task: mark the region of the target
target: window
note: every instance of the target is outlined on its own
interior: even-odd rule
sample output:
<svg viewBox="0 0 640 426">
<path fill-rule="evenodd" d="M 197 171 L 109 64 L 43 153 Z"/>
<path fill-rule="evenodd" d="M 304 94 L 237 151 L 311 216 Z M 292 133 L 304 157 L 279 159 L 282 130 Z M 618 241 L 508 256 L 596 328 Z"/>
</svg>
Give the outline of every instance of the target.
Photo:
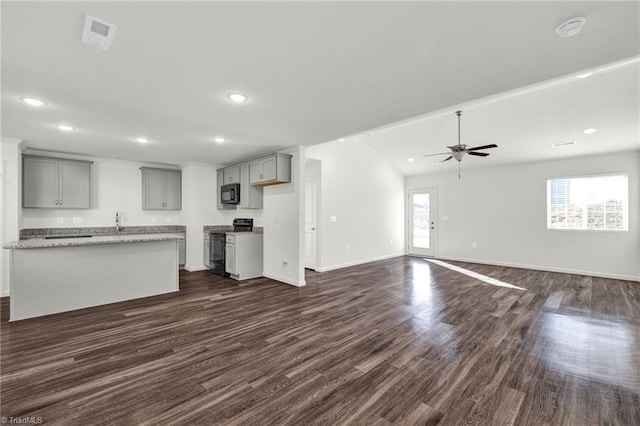
<svg viewBox="0 0 640 426">
<path fill-rule="evenodd" d="M 547 180 L 547 229 L 592 230 L 609 230 L 624 231 L 628 230 L 628 176 L 621 174 L 616 175 L 608 175 L 566 178 L 556 178 Z"/>
</svg>

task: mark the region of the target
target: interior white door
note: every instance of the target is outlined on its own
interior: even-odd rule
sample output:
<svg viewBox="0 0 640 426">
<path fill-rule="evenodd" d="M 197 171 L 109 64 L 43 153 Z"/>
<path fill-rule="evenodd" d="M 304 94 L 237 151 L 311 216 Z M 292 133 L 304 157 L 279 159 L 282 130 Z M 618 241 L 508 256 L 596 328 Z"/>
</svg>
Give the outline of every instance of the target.
<svg viewBox="0 0 640 426">
<path fill-rule="evenodd" d="M 408 210 L 409 240 L 409 244 L 408 251 L 410 255 L 435 257 L 435 238 L 436 192 L 434 188 L 409 189 L 407 212 Z"/>
<path fill-rule="evenodd" d="M 317 269 L 317 230 L 318 226 L 317 222 L 318 212 L 318 182 L 317 178 L 306 178 L 305 181 L 305 268 L 313 269 Z"/>
</svg>

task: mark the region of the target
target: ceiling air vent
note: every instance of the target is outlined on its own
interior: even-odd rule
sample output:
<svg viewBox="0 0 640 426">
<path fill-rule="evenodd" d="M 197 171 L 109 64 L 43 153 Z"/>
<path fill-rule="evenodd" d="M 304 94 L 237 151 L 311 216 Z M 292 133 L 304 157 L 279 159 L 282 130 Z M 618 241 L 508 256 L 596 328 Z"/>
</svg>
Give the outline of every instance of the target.
<svg viewBox="0 0 640 426">
<path fill-rule="evenodd" d="M 82 42 L 107 51 L 111 45 L 116 33 L 117 27 L 114 25 L 89 15 L 86 15 L 82 38 Z"/>
<path fill-rule="evenodd" d="M 576 141 L 572 140 L 573 141 L 567 141 L 554 143 L 552 144 L 552 148 L 561 148 L 569 146 L 572 146 L 576 144 Z"/>
</svg>

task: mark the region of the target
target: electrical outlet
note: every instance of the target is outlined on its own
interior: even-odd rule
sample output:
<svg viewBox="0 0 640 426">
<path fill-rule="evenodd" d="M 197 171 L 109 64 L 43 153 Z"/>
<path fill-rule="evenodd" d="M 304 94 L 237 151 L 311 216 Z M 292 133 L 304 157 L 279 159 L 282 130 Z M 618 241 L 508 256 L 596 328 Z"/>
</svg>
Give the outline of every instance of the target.
<svg viewBox="0 0 640 426">
<path fill-rule="evenodd" d="M 285 269 L 287 268 L 288 264 L 288 262 L 286 261 L 282 261 L 282 268 Z"/>
<path fill-rule="evenodd" d="M 391 238 L 390 243 L 391 247 L 393 245 L 393 241 Z"/>
<path fill-rule="evenodd" d="M 347 251 L 351 251 L 351 245 L 349 244 L 348 243 L 346 247 Z"/>
<path fill-rule="evenodd" d="M 151 217 L 151 221 L 152 223 L 156 223 L 157 222 L 157 218 L 155 217 Z"/>
<path fill-rule="evenodd" d="M 330 217 L 330 222 L 337 222 L 337 217 L 333 215 L 331 216 Z"/>
<path fill-rule="evenodd" d="M 82 223 L 82 218 L 80 217 L 73 217 L 73 220 L 72 220 L 74 224 L 78 224 Z"/>
<path fill-rule="evenodd" d="M 60 224 L 64 223 L 64 218 L 62 217 L 58 217 L 57 219 L 57 223 Z"/>
<path fill-rule="evenodd" d="M 168 222 L 170 222 L 170 217 L 165 217 L 165 221 Z"/>
<path fill-rule="evenodd" d="M 477 242 L 472 242 L 471 246 L 473 247 L 471 248 L 475 248 L 473 249 L 477 248 L 478 244 L 477 246 Z"/>
</svg>

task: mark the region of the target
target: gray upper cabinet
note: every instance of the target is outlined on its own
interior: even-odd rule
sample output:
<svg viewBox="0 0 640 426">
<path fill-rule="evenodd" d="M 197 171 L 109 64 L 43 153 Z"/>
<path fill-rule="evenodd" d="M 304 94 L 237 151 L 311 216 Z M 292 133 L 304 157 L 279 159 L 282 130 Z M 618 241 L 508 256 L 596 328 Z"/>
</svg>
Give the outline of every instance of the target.
<svg viewBox="0 0 640 426">
<path fill-rule="evenodd" d="M 258 186 L 254 186 L 250 184 L 250 163 L 246 163 L 239 166 L 240 170 L 240 202 L 239 206 L 242 208 L 257 209 L 261 209 L 263 206 L 263 188 Z"/>
<path fill-rule="evenodd" d="M 241 182 L 240 177 L 240 167 L 238 166 L 235 166 L 224 169 L 224 184 L 240 183 Z"/>
<path fill-rule="evenodd" d="M 277 153 L 249 162 L 224 168 L 217 171 L 217 206 L 218 210 L 223 210 L 240 208 L 253 209 L 259 209 L 263 208 L 263 187 L 266 186 L 291 182 L 291 155 Z M 234 183 L 240 183 L 240 199 L 239 204 L 221 204 L 221 187 L 226 184 L 231 184 Z"/>
<path fill-rule="evenodd" d="M 217 171 L 217 202 L 217 209 L 220 210 L 224 209 L 224 205 L 221 200 L 221 189 L 224 184 L 224 174 L 223 170 L 218 170 L 220 171 Z"/>
<path fill-rule="evenodd" d="M 181 171 L 172 169 L 162 169 L 142 167 L 142 210 L 181 210 Z"/>
<path fill-rule="evenodd" d="M 289 183 L 291 180 L 291 155 L 278 153 L 252 162 L 250 164 L 250 185 L 266 186 L 284 183 Z"/>
<path fill-rule="evenodd" d="M 90 167 L 92 162 L 86 161 L 63 159 L 58 158 L 23 155 L 23 208 L 59 208 L 86 209 L 90 208 Z"/>
</svg>

